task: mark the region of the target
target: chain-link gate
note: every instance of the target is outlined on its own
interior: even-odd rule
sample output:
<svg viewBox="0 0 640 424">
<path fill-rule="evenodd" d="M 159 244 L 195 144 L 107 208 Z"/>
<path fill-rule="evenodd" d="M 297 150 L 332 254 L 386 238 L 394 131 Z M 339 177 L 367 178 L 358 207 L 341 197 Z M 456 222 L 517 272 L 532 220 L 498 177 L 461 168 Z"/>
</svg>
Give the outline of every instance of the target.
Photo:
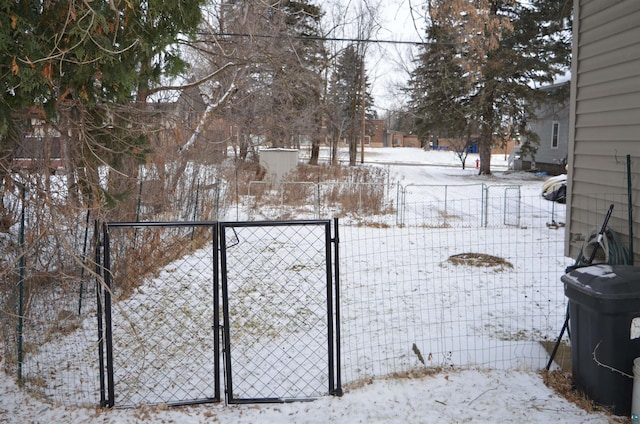
<svg viewBox="0 0 640 424">
<path fill-rule="evenodd" d="M 222 336 L 224 332 L 224 345 L 227 400 L 231 403 L 280 401 L 316 397 L 327 393 L 340 394 L 338 292 L 331 252 L 332 237 L 330 221 L 294 221 L 290 222 L 238 223 L 195 222 L 175 223 L 110 223 L 104 225 L 103 238 L 104 283 L 98 289 L 98 316 L 101 406 L 132 406 L 140 404 L 183 405 L 221 401 Z"/>
<path fill-rule="evenodd" d="M 220 227 L 221 267 L 222 281 L 227 398 L 230 403 L 277 402 L 340 393 L 339 354 L 339 320 L 337 283 L 333 277 L 330 221 L 314 221 L 222 223 Z"/>
<path fill-rule="evenodd" d="M 220 401 L 219 308 L 216 250 L 217 224 L 209 222 L 194 223 L 110 223 L 104 225 L 104 350 L 100 350 L 104 392 L 103 406 L 132 406 L 140 404 L 180 405 Z"/>
</svg>

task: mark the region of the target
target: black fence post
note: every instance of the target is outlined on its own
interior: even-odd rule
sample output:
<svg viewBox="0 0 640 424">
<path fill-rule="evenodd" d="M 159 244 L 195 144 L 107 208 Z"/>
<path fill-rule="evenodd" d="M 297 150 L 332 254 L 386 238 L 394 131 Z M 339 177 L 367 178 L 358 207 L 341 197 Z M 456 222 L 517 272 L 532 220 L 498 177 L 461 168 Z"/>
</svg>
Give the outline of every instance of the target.
<svg viewBox="0 0 640 424">
<path fill-rule="evenodd" d="M 88 239 L 89 228 L 90 216 L 90 211 L 88 208 L 86 216 L 85 229 L 83 246 L 82 261 L 83 266 L 81 270 L 80 281 L 79 293 L 78 306 L 78 315 L 81 315 L 83 293 L 84 289 L 83 280 L 85 273 L 86 260 Z"/>
<path fill-rule="evenodd" d="M 96 282 L 97 323 L 98 337 L 99 376 L 100 392 L 100 407 L 106 407 L 105 370 L 104 345 L 103 318 L 103 308 L 101 291 L 103 288 L 99 276 L 103 274 L 103 269 L 101 266 L 101 247 L 98 221 L 94 220 L 94 258 L 95 262 Z"/>
<path fill-rule="evenodd" d="M 107 393 L 108 397 L 106 401 L 106 406 L 110 407 L 114 406 L 115 391 L 114 384 L 113 351 L 111 296 L 111 276 L 109 226 L 103 222 L 104 263 L 104 290 L 105 312 L 105 329 L 107 386 Z"/>
<path fill-rule="evenodd" d="M 340 276 L 339 258 L 339 231 L 338 218 L 334 218 L 334 268 L 335 304 L 335 342 L 336 346 L 335 351 L 335 376 L 336 386 L 332 394 L 339 396 L 343 395 L 341 384 L 341 349 L 340 326 Z"/>
<path fill-rule="evenodd" d="M 213 246 L 213 287 L 214 313 L 213 320 L 214 348 L 214 362 L 215 370 L 214 374 L 215 388 L 215 399 L 218 400 L 221 398 L 220 387 L 220 342 L 220 300 L 219 291 L 220 287 L 219 272 L 219 223 L 216 222 L 212 229 L 213 234 L 212 238 Z"/>
<path fill-rule="evenodd" d="M 325 229 L 325 248 L 326 256 L 325 260 L 326 264 L 327 286 L 326 290 L 327 300 L 327 318 L 328 336 L 327 340 L 328 346 L 328 370 L 329 392 L 330 394 L 334 394 L 336 390 L 336 386 L 335 371 L 336 371 L 335 354 L 337 350 L 337 345 L 334 340 L 334 314 L 333 301 L 334 291 L 332 274 L 333 270 L 331 254 L 331 245 L 332 243 L 330 231 L 330 224 L 327 222 Z M 336 330 L 335 334 L 337 334 L 337 327 Z"/>
</svg>

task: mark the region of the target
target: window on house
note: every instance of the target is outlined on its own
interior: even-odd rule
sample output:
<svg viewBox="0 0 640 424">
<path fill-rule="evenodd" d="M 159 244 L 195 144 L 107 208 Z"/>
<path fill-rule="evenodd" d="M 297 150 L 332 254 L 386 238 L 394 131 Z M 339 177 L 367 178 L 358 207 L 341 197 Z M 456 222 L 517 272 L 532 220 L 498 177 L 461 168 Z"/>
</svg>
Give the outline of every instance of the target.
<svg viewBox="0 0 640 424">
<path fill-rule="evenodd" d="M 558 148 L 559 134 L 559 123 L 554 121 L 552 125 L 552 132 L 551 147 L 552 149 L 556 149 Z"/>
</svg>

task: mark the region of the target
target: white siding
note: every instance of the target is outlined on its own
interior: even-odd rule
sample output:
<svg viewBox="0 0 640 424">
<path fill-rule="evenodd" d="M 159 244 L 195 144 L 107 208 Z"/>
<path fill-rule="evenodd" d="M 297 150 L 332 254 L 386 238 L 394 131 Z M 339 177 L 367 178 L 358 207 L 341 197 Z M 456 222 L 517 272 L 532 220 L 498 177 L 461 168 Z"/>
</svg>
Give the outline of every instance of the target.
<svg viewBox="0 0 640 424">
<path fill-rule="evenodd" d="M 622 236 L 623 244 L 629 246 L 630 221 L 633 225 L 635 265 L 640 265 L 640 39 L 640 0 L 574 0 L 574 35 L 569 146 L 569 174 L 566 246 L 566 254 L 575 258 L 578 254 L 584 236 L 601 225 L 610 204 L 615 204 L 614 213 L 608 225 Z M 632 208 L 629 207 L 629 184 L 632 189 Z M 627 173 L 627 156 L 631 163 L 631 172 Z"/>
</svg>

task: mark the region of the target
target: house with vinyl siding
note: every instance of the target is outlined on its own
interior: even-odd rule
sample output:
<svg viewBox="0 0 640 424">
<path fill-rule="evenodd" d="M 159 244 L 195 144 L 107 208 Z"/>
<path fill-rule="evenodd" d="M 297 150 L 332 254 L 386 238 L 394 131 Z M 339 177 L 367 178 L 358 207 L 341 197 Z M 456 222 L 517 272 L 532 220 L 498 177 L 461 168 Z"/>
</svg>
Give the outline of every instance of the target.
<svg viewBox="0 0 640 424">
<path fill-rule="evenodd" d="M 569 81 L 539 88 L 547 94 L 546 99 L 536 106 L 536 116 L 528 124 L 529 129 L 538 136 L 535 155 L 521 156 L 521 169 L 533 169 L 546 172 L 552 175 L 558 175 L 566 172 L 565 166 L 567 161 L 569 126 L 569 104 L 568 87 Z M 514 154 L 519 155 L 519 149 L 515 149 Z"/>
<path fill-rule="evenodd" d="M 573 55 L 569 120 L 567 224 L 565 236 L 565 252 L 568 256 L 577 257 L 584 240 L 590 233 L 601 226 L 610 205 L 615 205 L 608 225 L 620 236 L 622 244 L 633 249 L 634 265 L 640 266 L 640 0 L 574 0 Z"/>
</svg>

